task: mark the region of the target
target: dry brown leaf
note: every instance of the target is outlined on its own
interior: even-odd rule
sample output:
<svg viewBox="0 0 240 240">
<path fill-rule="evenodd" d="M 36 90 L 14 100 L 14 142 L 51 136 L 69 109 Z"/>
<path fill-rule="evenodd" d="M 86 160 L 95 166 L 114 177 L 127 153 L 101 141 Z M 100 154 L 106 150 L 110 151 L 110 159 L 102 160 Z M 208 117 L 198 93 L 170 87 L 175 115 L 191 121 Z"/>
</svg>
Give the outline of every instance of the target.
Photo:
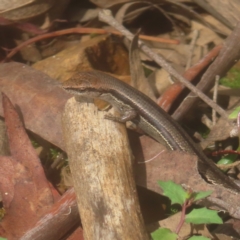
<svg viewBox="0 0 240 240">
<path fill-rule="evenodd" d="M 223 41 L 223 39 L 216 33 L 212 30 L 202 24 L 195 21 L 192 21 L 192 29 L 200 31 L 199 32 L 199 37 L 197 39 L 196 44 L 199 46 L 204 46 L 210 43 L 215 43 L 213 44 L 218 45 L 222 43 Z M 192 37 L 192 33 L 190 33 L 189 37 Z"/>
<path fill-rule="evenodd" d="M 40 161 L 25 131 L 16 111 L 10 101 L 3 93 L 3 104 L 5 120 L 6 125 L 11 155 L 11 157 L 6 158 L 2 157 L 0 162 L 4 163 L 1 169 L 1 193 L 3 197 L 4 206 L 7 212 L 0 224 L 0 235 L 8 238 L 9 239 L 19 239 L 22 234 L 27 230 L 50 208 L 54 201 L 54 198 L 49 184 L 46 178 Z M 3 181 L 4 177 L 9 181 Z M 6 168 L 4 173 L 3 169 L 5 166 Z M 9 161 L 7 165 L 5 160 Z"/>
<path fill-rule="evenodd" d="M 225 0 L 224 1 L 212 0 L 198 1 L 200 0 L 194 0 L 194 2 L 195 2 L 205 9 L 208 13 L 209 12 L 216 18 L 220 17 L 222 21 L 223 21 L 225 25 L 229 25 L 231 28 L 235 27 L 236 24 L 239 20 L 240 4 L 238 0 L 233 0 L 229 1 Z M 213 12 L 212 10 L 213 8 Z"/>
<path fill-rule="evenodd" d="M 121 3 L 129 2 L 131 0 L 115 0 L 114 2 L 110 0 L 91 0 L 89 1 L 101 8 L 109 8 L 115 5 L 117 5 Z"/>
<path fill-rule="evenodd" d="M 160 95 L 173 83 L 171 83 L 172 81 L 170 76 L 168 72 L 162 68 L 160 69 L 158 69 L 151 73 L 153 74 L 149 75 L 148 79 L 151 85 L 152 81 L 153 82 L 155 87 L 157 91 L 155 93 L 156 96 Z"/>
<path fill-rule="evenodd" d="M 49 77 L 43 73 L 23 64 L 11 62 L 11 63 L 0 64 L 0 87 L 1 91 L 6 93 L 12 101 L 21 110 L 26 128 L 37 134 L 46 140 L 59 147 L 64 149 L 64 147 L 61 130 L 61 114 L 65 103 L 71 96 L 59 87 L 59 83 Z M 0 105 L 0 115 L 3 116 L 3 111 Z M 1 105 L 1 98 L 0 103 Z"/>
<path fill-rule="evenodd" d="M 173 64 L 179 68 L 180 68 L 184 69 L 181 71 L 184 71 L 189 55 L 189 53 L 191 50 L 191 46 L 189 45 L 184 44 L 180 44 L 178 45 L 172 46 L 168 48 L 152 48 L 153 51 L 159 54 L 165 58 L 169 63 Z M 203 57 L 203 48 L 200 46 L 195 45 L 193 52 L 192 61 L 192 65 L 200 61 L 199 60 Z M 143 53 L 141 53 L 141 59 L 146 61 L 146 60 L 150 61 L 152 60 Z"/>
<path fill-rule="evenodd" d="M 216 209 L 226 208 L 232 215 L 240 213 L 238 196 L 223 188 L 219 185 L 207 183 L 198 172 L 198 161 L 196 155 L 190 155 L 183 152 L 175 151 L 163 151 L 164 147 L 143 135 L 140 139 L 142 148 L 142 151 L 139 151 L 140 146 L 136 143 L 132 146 L 134 154 L 136 158 L 136 170 L 137 172 L 136 183 L 141 186 L 162 194 L 162 190 L 157 184 L 157 180 L 168 181 L 172 181 L 183 186 L 188 189 L 189 187 L 193 192 L 204 191 L 212 191 L 211 197 L 208 198 L 201 201 L 201 204 Z M 143 164 L 138 163 L 148 159 L 150 159 L 155 156 L 155 158 Z M 156 155 L 160 153 L 157 157 Z"/>
<path fill-rule="evenodd" d="M 135 2 L 131 2 L 123 4 L 118 10 L 115 16 L 116 20 L 120 23 L 123 23 L 124 21 L 125 16 L 130 7 L 132 7 L 132 6 L 137 4 L 141 1 L 137 1 Z"/>
<path fill-rule="evenodd" d="M 14 160 L 10 157 L 5 156 L 1 156 L 0 159 L 1 166 L 0 171 L 0 190 L 1 200 L 5 208 L 9 208 L 14 196 L 14 187 L 15 183 L 14 178 L 15 171 L 14 166 Z"/>
<path fill-rule="evenodd" d="M 204 139 L 201 143 L 202 148 L 204 149 L 209 146 L 213 144 L 213 143 L 217 141 L 221 141 L 226 139 L 230 137 L 230 133 L 233 128 L 233 125 L 228 122 L 222 118 L 220 118 L 216 124 L 212 128 L 206 139 Z"/>
<path fill-rule="evenodd" d="M 56 0 L 44 0 L 38 1 L 30 0 L 24 0 L 18 1 L 14 0 L 11 0 L 7 1 L 1 1 L 0 8 L 1 9 L 0 16 L 4 17 L 4 18 L 16 21 L 24 20 L 30 18 L 37 16 L 46 12 L 55 4 Z"/>
<path fill-rule="evenodd" d="M 75 8 L 70 8 L 70 12 L 67 15 L 68 20 L 73 22 L 77 21 L 81 23 L 87 22 L 97 18 L 98 16 L 99 9 L 97 8 L 83 8 L 81 2 L 78 3 L 80 5 L 78 6 L 76 1 L 74 7 Z"/>
<path fill-rule="evenodd" d="M 0 13 L 8 10 L 21 7 L 34 2 L 34 0 L 11 0 L 7 1 L 1 1 L 0 4 L 0 9 L 1 9 Z"/>
<path fill-rule="evenodd" d="M 235 240 L 233 239 L 237 240 L 240 238 L 234 238 L 230 236 L 223 234 L 217 234 L 215 235 L 217 239 L 218 240 Z"/>
<path fill-rule="evenodd" d="M 233 219 L 229 219 L 222 224 L 217 226 L 213 231 L 212 233 L 217 235 L 217 236 L 221 235 L 225 234 L 223 235 L 231 236 L 233 240 L 234 238 L 239 239 L 240 233 L 240 220 L 232 218 Z"/>
<path fill-rule="evenodd" d="M 129 54 L 129 58 L 131 74 L 131 85 L 148 96 L 152 99 L 154 100 L 156 99 L 151 88 L 150 87 L 149 83 L 146 78 L 144 73 L 142 64 L 141 63 L 139 50 L 138 45 L 138 37 L 139 31 L 134 37 L 131 43 Z"/>
<path fill-rule="evenodd" d="M 13 103 L 17 103 L 19 108 L 20 108 L 23 116 L 26 128 L 30 130 L 49 142 L 64 150 L 64 145 L 62 137 L 61 122 L 61 116 L 65 103 L 71 96 L 58 86 L 60 84 L 43 73 L 23 64 L 11 62 L 11 63 L 0 64 L 0 89 L 3 91 L 12 99 Z M 124 76 L 124 79 L 129 82 L 129 76 Z M 3 112 L 0 105 L 0 115 L 3 116 Z"/>
<path fill-rule="evenodd" d="M 0 120 L 0 156 L 9 155 L 10 155 L 9 147 L 7 141 L 6 128 L 5 124 L 3 120 Z"/>
<path fill-rule="evenodd" d="M 60 80 L 61 82 L 68 79 L 77 71 L 81 71 L 94 69 L 113 73 L 121 75 L 129 75 L 128 55 L 124 47 L 118 41 L 114 41 L 111 37 L 102 36 L 98 36 L 89 40 L 75 45 L 67 48 L 54 56 L 52 56 L 34 64 L 33 67 L 47 74 L 54 79 Z"/>
<path fill-rule="evenodd" d="M 222 31 L 226 36 L 230 35 L 231 31 L 231 30 L 224 25 L 211 15 L 209 14 L 205 14 L 207 15 L 203 15 L 203 18 L 213 26 L 217 29 L 219 29 L 219 31 Z"/>
<path fill-rule="evenodd" d="M 20 50 L 21 55 L 23 59 L 29 62 L 36 62 L 41 60 L 42 58 L 42 57 L 39 51 L 36 47 L 35 44 L 29 44 L 29 45 L 21 49 Z M 18 45 L 22 43 L 26 40 L 27 40 L 27 34 L 23 34 L 23 39 L 25 35 L 26 38 L 23 40 L 15 40 L 16 44 L 17 45 Z"/>
</svg>

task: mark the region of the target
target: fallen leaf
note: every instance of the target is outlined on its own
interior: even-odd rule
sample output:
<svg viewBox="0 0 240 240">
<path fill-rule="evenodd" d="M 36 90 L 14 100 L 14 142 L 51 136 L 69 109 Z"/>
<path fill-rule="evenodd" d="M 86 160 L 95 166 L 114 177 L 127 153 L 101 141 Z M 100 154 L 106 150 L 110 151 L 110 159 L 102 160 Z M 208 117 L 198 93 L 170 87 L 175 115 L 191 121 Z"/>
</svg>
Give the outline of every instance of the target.
<svg viewBox="0 0 240 240">
<path fill-rule="evenodd" d="M 0 88 L 20 110 L 23 117 L 26 128 L 42 137 L 42 138 L 63 149 L 64 147 L 61 130 L 61 115 L 65 103 L 71 96 L 58 86 L 60 84 L 43 73 L 23 64 L 11 62 L 13 63 L 8 63 L 0 64 Z M 0 97 L 0 115 L 3 116 L 3 111 Z"/>
<path fill-rule="evenodd" d="M 40 161 L 26 133 L 22 123 L 18 116 L 18 115 L 12 104 L 5 94 L 2 93 L 4 114 L 11 155 L 11 157 L 2 157 L 1 161 L 3 164 L 1 170 L 1 188 L 0 190 L 3 197 L 4 206 L 6 210 L 6 214 L 0 224 L 0 235 L 8 238 L 9 239 L 17 239 L 39 219 L 46 211 L 53 204 L 54 200 L 50 186 L 46 178 Z"/>
</svg>

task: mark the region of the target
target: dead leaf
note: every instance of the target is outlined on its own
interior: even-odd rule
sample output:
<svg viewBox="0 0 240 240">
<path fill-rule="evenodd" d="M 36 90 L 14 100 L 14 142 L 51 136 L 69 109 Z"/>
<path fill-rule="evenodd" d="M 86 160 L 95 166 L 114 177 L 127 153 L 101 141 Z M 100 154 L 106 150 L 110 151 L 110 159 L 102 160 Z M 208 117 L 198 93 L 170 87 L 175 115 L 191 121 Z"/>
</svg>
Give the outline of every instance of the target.
<svg viewBox="0 0 240 240">
<path fill-rule="evenodd" d="M 211 15 L 207 14 L 202 16 L 204 17 L 203 18 L 213 26 L 220 31 L 221 31 L 225 34 L 223 35 L 229 36 L 227 35 L 231 34 L 231 30 L 223 24 L 220 22 L 215 18 Z"/>
<path fill-rule="evenodd" d="M 154 100 L 156 99 L 150 86 L 145 76 L 141 62 L 140 57 L 138 45 L 138 34 L 141 32 L 138 32 L 134 37 L 131 43 L 129 55 L 130 68 L 131 74 L 131 85 L 148 96 L 152 99 Z"/>
<path fill-rule="evenodd" d="M 104 8 L 110 8 L 112 6 L 122 3 L 128 2 L 131 0 L 115 0 L 114 2 L 110 0 L 90 0 L 90 2 L 91 2 L 99 7 Z"/>
<path fill-rule="evenodd" d="M 131 6 L 132 8 L 132 6 L 137 4 L 138 3 L 140 2 L 138 1 L 136 2 L 129 2 L 128 4 L 128 2 L 122 5 L 118 10 L 115 16 L 115 18 L 119 23 L 123 24 L 125 15 L 126 15 L 126 13 Z"/>
<path fill-rule="evenodd" d="M 44 13 L 50 9 L 54 4 L 56 0 L 45 1 L 47 0 L 36 1 L 30 0 L 25 0 L 17 1 L 11 0 L 9 1 L 2 1 L 0 5 L 1 12 L 0 13 L 1 16 L 7 19 L 18 21 L 25 19 L 28 19 L 37 16 Z"/>
<path fill-rule="evenodd" d="M 9 208 L 10 205 L 14 196 L 14 184 L 15 186 L 14 176 L 15 172 L 14 171 L 14 165 L 13 167 L 14 160 L 10 157 L 5 156 L 1 156 L 0 159 L 1 168 L 0 169 L 0 190 L 2 201 L 4 208 Z"/>
<path fill-rule="evenodd" d="M 53 239 L 51 240 L 58 239 L 65 239 L 67 233 L 68 235 L 70 230 L 71 232 L 75 227 L 79 225 L 79 220 L 80 220 L 78 211 L 77 206 L 76 196 L 73 187 L 64 193 L 61 197 L 46 213 L 32 228 L 25 232 L 21 239 L 28 240 L 32 240 Z M 78 227 L 76 232 L 66 239 L 79 240 L 83 240 L 83 231 L 81 227 Z"/>
<path fill-rule="evenodd" d="M 213 44 L 218 45 L 222 43 L 223 41 L 223 39 L 216 33 L 212 30 L 202 24 L 195 21 L 192 21 L 192 28 L 198 30 L 199 30 L 199 36 L 196 42 L 197 45 L 200 46 L 204 46 L 210 43 L 215 43 Z M 192 36 L 192 32 L 189 36 L 190 37 Z"/>
<path fill-rule="evenodd" d="M 128 54 L 122 44 L 118 41 L 114 41 L 112 37 L 98 36 L 87 41 L 81 42 L 65 49 L 54 56 L 52 56 L 34 64 L 33 67 L 47 74 L 54 79 L 60 80 L 62 82 L 68 79 L 77 71 L 84 71 L 94 69 L 107 72 L 114 73 L 120 75 L 128 75 L 130 71 L 128 63 Z"/>
<path fill-rule="evenodd" d="M 222 1 L 220 2 L 216 0 L 212 0 L 210 1 L 208 0 L 204 1 L 204 5 L 202 1 L 193 0 L 195 2 L 203 8 L 207 10 L 206 11 L 211 13 L 216 19 L 220 19 L 225 25 L 231 28 L 234 28 L 236 24 L 237 21 L 239 21 L 239 17 L 240 5 L 239 1 L 236 0 L 232 1 Z"/>
<path fill-rule="evenodd" d="M 71 96 L 59 87 L 59 83 L 49 77 L 43 73 L 23 64 L 11 62 L 11 63 L 0 64 L 0 89 L 7 94 L 13 103 L 17 104 L 17 107 L 21 110 L 26 128 L 37 134 L 46 140 L 59 147 L 64 149 L 61 131 L 61 114 L 65 103 Z M 0 115 L 3 116 L 2 105 L 0 108 Z M 1 98 L 0 100 L 0 104 L 1 106 Z"/>
<path fill-rule="evenodd" d="M 214 142 L 219 141 L 225 140 L 230 137 L 230 133 L 233 128 L 233 125 L 229 123 L 229 122 L 222 118 L 220 118 L 216 124 L 211 129 L 211 130 L 206 139 L 204 139 L 201 143 L 201 147 L 204 149 L 213 144 Z"/>
<path fill-rule="evenodd" d="M 168 151 L 159 144 L 143 135 L 140 139 L 142 148 L 140 152 L 138 143 L 133 145 L 133 152 L 136 158 L 136 168 L 137 174 L 136 179 L 136 183 L 141 186 L 162 194 L 162 190 L 157 184 L 157 180 L 168 181 L 172 181 L 183 186 L 188 189 L 189 187 L 193 192 L 204 191 L 212 191 L 211 196 L 201 201 L 201 204 L 214 209 L 225 209 L 233 216 L 240 219 L 240 209 L 238 195 L 216 184 L 208 184 L 198 172 L 198 160 L 196 155 L 190 155 L 183 152 L 175 151 Z M 147 156 L 150 152 L 151 157 L 153 157 L 160 153 L 160 155 L 143 164 L 137 164 L 142 162 L 150 158 L 146 158 L 145 153 Z"/>
<path fill-rule="evenodd" d="M 17 239 L 38 220 L 54 202 L 54 200 L 51 188 L 46 178 L 40 161 L 25 131 L 16 111 L 6 95 L 2 94 L 3 98 L 3 104 L 5 120 L 6 125 L 11 155 L 11 157 L 2 157 L 1 160 L 4 163 L 1 169 L 2 172 L 1 177 L 1 193 L 3 197 L 4 205 L 7 213 L 4 217 L 0 224 L 0 235 L 5 236 L 9 239 Z M 5 178 L 8 181 L 4 181 L 4 176 Z"/>
</svg>

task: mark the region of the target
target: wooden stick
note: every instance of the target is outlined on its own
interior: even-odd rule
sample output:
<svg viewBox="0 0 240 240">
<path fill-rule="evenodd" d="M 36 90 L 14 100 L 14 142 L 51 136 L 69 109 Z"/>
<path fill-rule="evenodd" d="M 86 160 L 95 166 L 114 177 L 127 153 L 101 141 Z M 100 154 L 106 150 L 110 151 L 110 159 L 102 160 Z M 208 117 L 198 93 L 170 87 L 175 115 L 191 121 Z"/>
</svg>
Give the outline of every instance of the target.
<svg viewBox="0 0 240 240">
<path fill-rule="evenodd" d="M 105 112 L 98 112 L 95 106 L 91 103 L 79 103 L 73 98 L 67 102 L 63 115 L 63 130 L 69 161 L 70 168 L 72 173 L 75 192 L 77 196 L 78 206 L 84 231 L 84 239 L 88 240 L 103 239 L 107 240 L 118 239 L 130 240 L 133 239 L 149 239 L 149 236 L 145 229 L 136 193 L 136 188 L 134 180 L 131 159 L 131 152 L 129 146 L 126 130 L 124 125 L 104 119 Z"/>
<path fill-rule="evenodd" d="M 71 231 L 76 224 L 79 224 L 80 220 L 77 208 L 76 197 L 73 188 L 72 188 L 65 192 L 59 201 L 55 203 L 49 211 L 30 229 L 19 239 L 22 240 L 44 240 L 49 239 L 47 240 L 59 239 L 63 237 L 70 231 Z"/>
</svg>

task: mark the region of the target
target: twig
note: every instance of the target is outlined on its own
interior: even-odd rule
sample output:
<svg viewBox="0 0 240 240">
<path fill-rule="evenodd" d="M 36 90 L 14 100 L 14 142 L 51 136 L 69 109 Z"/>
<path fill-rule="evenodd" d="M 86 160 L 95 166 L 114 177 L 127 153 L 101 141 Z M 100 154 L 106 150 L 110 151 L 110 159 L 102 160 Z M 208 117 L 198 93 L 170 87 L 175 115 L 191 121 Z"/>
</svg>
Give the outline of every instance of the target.
<svg viewBox="0 0 240 240">
<path fill-rule="evenodd" d="M 229 164 L 220 164 L 216 165 L 217 167 L 223 170 L 235 167 L 239 165 L 240 163 L 240 161 L 236 161 L 236 162 Z"/>
<path fill-rule="evenodd" d="M 238 22 L 235 28 L 231 34 L 227 37 L 219 54 L 213 63 L 209 67 L 203 75 L 200 81 L 197 85 L 197 88 L 203 92 L 207 92 L 213 87 L 216 75 L 218 75 L 221 77 L 225 75 L 238 60 L 240 57 L 240 40 L 239 42 L 240 34 L 240 22 Z M 192 97 L 197 96 L 193 93 L 188 94 L 190 97 L 181 103 L 177 110 L 176 110 L 172 116 L 174 119 L 179 120 L 189 112 L 189 110 L 198 99 Z M 225 117 L 226 120 L 226 114 Z"/>
<path fill-rule="evenodd" d="M 213 94 L 213 100 L 216 104 L 217 102 L 217 97 L 219 82 L 220 76 L 218 75 L 216 75 L 215 80 L 215 82 Z M 213 108 L 212 113 L 212 119 L 213 127 L 216 123 L 216 112 Z"/>
<path fill-rule="evenodd" d="M 26 46 L 35 42 L 49 38 L 60 36 L 64 35 L 77 33 L 80 34 L 94 33 L 101 34 L 105 34 L 110 33 L 118 35 L 122 35 L 121 33 L 117 31 L 109 30 L 94 28 L 71 28 L 69 29 L 61 30 L 36 36 L 20 44 L 16 47 L 11 50 L 7 55 L 3 62 L 5 62 L 13 56 L 21 49 Z M 161 38 L 148 36 L 144 35 L 139 35 L 139 38 L 142 39 L 146 40 L 159 42 L 173 44 L 179 44 L 179 40 Z"/>
<path fill-rule="evenodd" d="M 219 45 L 214 48 L 205 56 L 197 63 L 187 70 L 183 75 L 187 80 L 192 81 L 196 78 L 195 77 L 215 59 L 222 47 L 222 45 Z M 167 113 L 175 100 L 177 98 L 184 88 L 184 85 L 179 82 L 176 82 L 173 84 L 166 90 L 164 92 L 160 97 L 157 102 L 159 106 L 165 110 Z"/>
<path fill-rule="evenodd" d="M 214 109 L 223 117 L 227 119 L 227 115 L 225 111 L 199 90 L 193 85 L 183 77 L 170 65 L 164 60 L 161 56 L 154 52 L 141 41 L 139 41 L 139 46 L 145 54 L 155 61 L 158 64 L 162 67 L 168 72 L 182 83 L 206 103 Z M 125 28 L 114 19 L 112 15 L 110 10 L 106 9 L 104 9 L 99 12 L 99 19 L 107 23 L 118 30 L 119 31 L 130 40 L 134 39 L 133 38 L 133 34 L 132 34 Z"/>
<path fill-rule="evenodd" d="M 219 150 L 211 153 L 212 156 L 216 156 L 221 155 L 231 154 L 240 155 L 240 152 L 236 150 L 226 149 L 224 150 Z"/>
<path fill-rule="evenodd" d="M 190 44 L 189 54 L 188 59 L 186 64 L 186 68 L 185 68 L 186 70 L 190 68 L 192 63 L 192 59 L 194 51 L 195 45 L 196 45 L 196 41 L 199 35 L 199 31 L 198 30 L 194 30 L 193 32 L 193 36 Z"/>
<path fill-rule="evenodd" d="M 147 160 L 143 161 L 138 161 L 138 164 L 144 164 L 149 162 L 153 160 L 165 151 L 163 149 L 162 151 L 158 153 L 158 154 Z"/>
<path fill-rule="evenodd" d="M 206 114 L 203 114 L 201 118 L 201 122 L 205 125 L 211 130 L 213 126 L 213 122 L 212 121 Z"/>
</svg>

